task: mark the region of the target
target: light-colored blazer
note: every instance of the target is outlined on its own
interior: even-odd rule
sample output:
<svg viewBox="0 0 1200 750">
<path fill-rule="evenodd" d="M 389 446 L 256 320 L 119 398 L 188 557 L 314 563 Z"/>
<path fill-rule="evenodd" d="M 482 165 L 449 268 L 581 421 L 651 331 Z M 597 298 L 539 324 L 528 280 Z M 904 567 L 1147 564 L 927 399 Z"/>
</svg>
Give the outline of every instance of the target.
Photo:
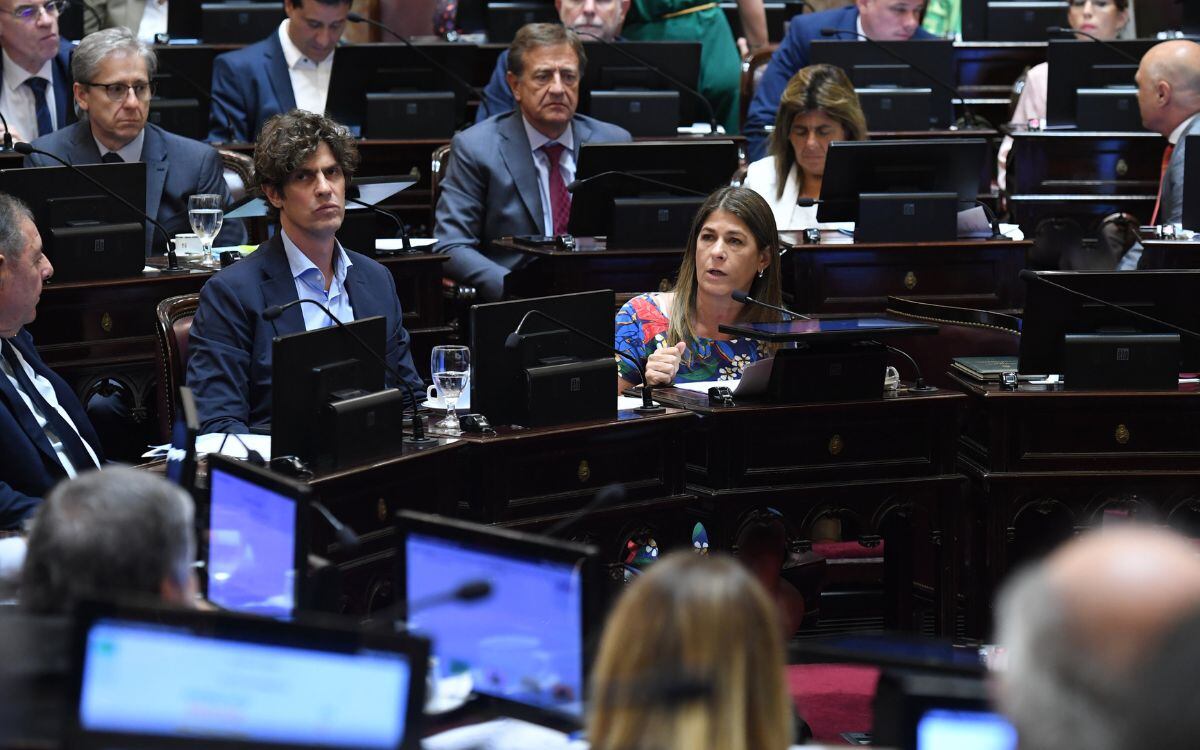
<svg viewBox="0 0 1200 750">
<path fill-rule="evenodd" d="M 752 189 L 765 199 L 771 208 L 778 230 L 803 229 L 817 226 L 817 207 L 800 207 L 795 205 L 800 193 L 800 179 L 798 166 L 793 165 L 790 171 L 781 196 L 777 196 L 777 178 L 773 156 L 768 156 L 749 165 L 743 186 Z"/>
<path fill-rule="evenodd" d="M 90 0 L 89 3 L 105 21 L 107 27 L 115 27 L 122 26 L 130 29 L 136 34 L 140 25 L 146 5 L 146 0 Z M 96 16 L 90 13 L 84 13 L 84 29 L 86 35 L 99 30 Z M 196 3 L 200 0 L 176 0 L 182 2 L 192 1 Z"/>
</svg>

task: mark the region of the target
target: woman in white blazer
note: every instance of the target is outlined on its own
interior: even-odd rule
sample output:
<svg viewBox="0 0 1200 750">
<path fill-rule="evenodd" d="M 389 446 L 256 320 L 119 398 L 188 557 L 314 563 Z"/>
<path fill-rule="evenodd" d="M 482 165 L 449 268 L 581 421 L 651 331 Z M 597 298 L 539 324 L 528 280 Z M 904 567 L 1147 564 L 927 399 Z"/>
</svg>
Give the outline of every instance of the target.
<svg viewBox="0 0 1200 750">
<path fill-rule="evenodd" d="M 758 192 L 770 205 L 779 230 L 818 227 L 816 207 L 797 206 L 798 198 L 819 198 L 827 149 L 831 142 L 837 140 L 866 140 L 868 131 L 865 117 L 852 83 L 841 69 L 827 64 L 803 67 L 790 80 L 782 96 L 774 128 L 769 140 L 768 156 L 749 165 L 743 185 Z"/>
</svg>

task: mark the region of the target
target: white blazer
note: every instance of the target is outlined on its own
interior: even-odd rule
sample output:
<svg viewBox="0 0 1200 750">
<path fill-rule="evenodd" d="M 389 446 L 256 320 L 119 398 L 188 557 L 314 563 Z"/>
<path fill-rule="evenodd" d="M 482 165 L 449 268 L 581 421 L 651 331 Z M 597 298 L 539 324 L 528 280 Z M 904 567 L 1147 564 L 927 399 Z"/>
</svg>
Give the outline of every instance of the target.
<svg viewBox="0 0 1200 750">
<path fill-rule="evenodd" d="M 788 175 L 782 195 L 777 197 L 777 181 L 773 155 L 769 156 L 749 164 L 743 186 L 751 189 L 760 194 L 771 207 L 779 231 L 810 228 L 818 226 L 816 206 L 800 207 L 796 203 L 800 193 L 800 180 L 798 167 L 793 165 Z"/>
</svg>

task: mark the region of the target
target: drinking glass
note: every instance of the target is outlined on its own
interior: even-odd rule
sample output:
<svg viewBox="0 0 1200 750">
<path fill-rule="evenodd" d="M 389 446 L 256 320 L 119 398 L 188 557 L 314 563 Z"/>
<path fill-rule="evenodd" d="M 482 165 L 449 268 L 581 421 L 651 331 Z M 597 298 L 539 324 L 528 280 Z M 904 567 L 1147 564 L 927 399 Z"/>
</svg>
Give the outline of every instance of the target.
<svg viewBox="0 0 1200 750">
<path fill-rule="evenodd" d="M 188 206 L 189 221 L 194 232 L 200 239 L 203 247 L 203 256 L 202 266 L 211 267 L 216 263 L 212 248 L 214 239 L 221 229 L 223 222 L 223 201 L 222 196 L 215 194 L 197 194 L 189 197 Z"/>
<path fill-rule="evenodd" d="M 456 410 L 457 401 L 468 385 L 470 374 L 470 352 L 468 346 L 442 345 L 433 348 L 431 355 L 431 373 L 439 394 L 446 404 L 446 417 L 435 425 L 439 428 L 448 431 L 458 432 L 460 428 Z"/>
</svg>

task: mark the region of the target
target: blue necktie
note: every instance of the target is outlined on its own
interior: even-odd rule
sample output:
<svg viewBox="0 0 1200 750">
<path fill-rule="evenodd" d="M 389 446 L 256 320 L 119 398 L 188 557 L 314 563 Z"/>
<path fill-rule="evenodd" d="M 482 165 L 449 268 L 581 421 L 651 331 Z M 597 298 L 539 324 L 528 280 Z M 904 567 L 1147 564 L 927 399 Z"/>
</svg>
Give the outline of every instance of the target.
<svg viewBox="0 0 1200 750">
<path fill-rule="evenodd" d="M 67 455 L 77 474 L 98 466 L 87 450 L 81 437 L 60 412 L 45 400 L 25 371 L 16 355 L 14 343 L 5 339 L 0 346 L 0 352 L 8 363 L 21 389 L 47 421 L 49 427 L 60 440 Z"/>
<path fill-rule="evenodd" d="M 46 96 L 46 90 L 48 83 L 44 78 L 36 77 L 31 77 L 24 82 L 34 92 L 38 133 L 39 137 L 53 132 L 54 128 Z"/>
</svg>

